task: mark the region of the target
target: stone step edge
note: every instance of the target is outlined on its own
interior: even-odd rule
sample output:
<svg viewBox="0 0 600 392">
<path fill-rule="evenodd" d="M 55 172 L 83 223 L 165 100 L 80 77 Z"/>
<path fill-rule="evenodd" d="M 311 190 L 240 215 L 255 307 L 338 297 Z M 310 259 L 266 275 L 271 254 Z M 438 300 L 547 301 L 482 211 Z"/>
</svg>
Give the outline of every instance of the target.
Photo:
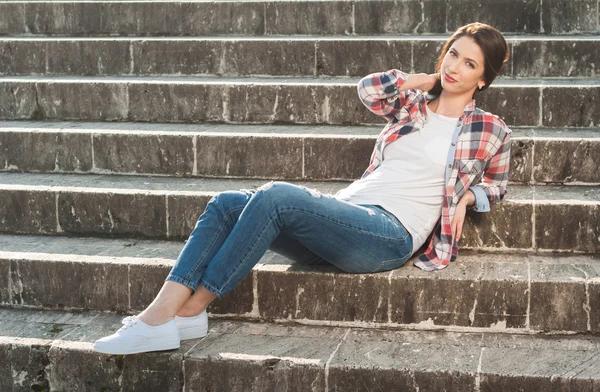
<svg viewBox="0 0 600 392">
<path fill-rule="evenodd" d="M 271 251 L 267 251 L 261 260 L 227 298 L 215 302 L 231 300 L 235 295 L 251 289 L 253 298 L 251 310 L 237 313 L 223 312 L 220 307 L 215 314 L 209 308 L 208 313 L 213 317 L 253 321 L 268 321 L 278 323 L 295 323 L 314 326 L 332 326 L 366 328 L 380 328 L 422 331 L 483 332 L 514 333 L 538 333 L 571 335 L 580 333 L 600 335 L 600 330 L 590 324 L 598 316 L 590 314 L 591 286 L 598 287 L 600 283 L 600 276 L 592 276 L 580 269 L 594 262 L 595 256 L 580 256 L 554 257 L 554 263 L 544 262 L 544 257 L 539 255 L 513 254 L 509 262 L 493 263 L 497 265 L 510 264 L 511 270 L 524 272 L 523 268 L 519 270 L 517 266 L 526 267 L 526 274 L 509 276 L 504 279 L 486 277 L 481 271 L 476 275 L 471 271 L 471 276 L 462 276 L 459 270 L 461 263 L 468 269 L 478 264 L 482 267 L 493 268 L 475 260 L 478 256 L 494 254 L 483 252 L 472 252 L 462 257 L 463 262 L 456 262 L 449 266 L 452 270 L 447 270 L 440 273 L 426 273 L 412 266 L 412 257 L 404 266 L 394 270 L 378 273 L 360 274 L 359 279 L 386 279 L 390 285 L 388 296 L 392 296 L 392 281 L 407 279 L 434 282 L 464 282 L 479 283 L 504 281 L 508 284 L 527 287 L 528 292 L 526 322 L 524 327 L 507 327 L 507 319 L 500 320 L 502 315 L 498 315 L 499 320 L 487 327 L 478 327 L 449 324 L 436 324 L 432 318 L 418 322 L 402 323 L 392 321 L 390 313 L 394 308 L 387 309 L 388 315 L 387 321 L 373 321 L 355 320 L 351 321 L 303 318 L 294 317 L 282 318 L 265 315 L 260 309 L 259 286 L 260 274 L 269 274 L 282 277 L 317 275 L 321 278 L 329 277 L 354 278 L 353 274 L 346 274 L 331 266 L 312 267 L 307 265 L 302 265 L 299 270 L 289 270 L 295 263 Z M 587 330 L 575 330 L 544 328 L 536 328 L 529 323 L 531 308 L 531 296 L 532 284 L 545 286 L 545 290 L 553 290 L 554 285 L 584 286 L 586 297 L 583 306 L 588 309 L 581 316 L 586 317 Z M 12 276 L 12 262 L 20 263 L 16 273 L 21 280 L 20 269 L 21 263 L 49 266 L 62 263 L 77 264 L 81 266 L 97 265 L 112 266 L 126 270 L 128 287 L 133 286 L 130 279 L 131 268 L 148 268 L 159 269 L 165 277 L 174 263 L 174 259 L 104 256 L 94 256 L 32 252 L 10 252 L 0 251 L 0 268 L 4 263 L 8 272 L 8 276 Z M 19 293 L 13 292 L 12 281 L 10 279 L 7 297 L 0 306 L 28 309 L 43 309 L 80 311 L 94 310 L 98 311 L 107 310 L 86 306 L 32 305 L 24 302 Z M 576 271 L 584 276 L 574 277 L 563 271 L 561 276 L 554 275 L 550 278 L 532 278 L 532 265 L 541 270 L 540 265 L 550 267 L 559 265 L 573 267 L 569 272 Z M 145 305 L 132 305 L 131 293 L 127 292 L 127 308 L 112 307 L 124 313 L 133 314 L 142 310 Z M 18 287 L 27 287 L 26 282 L 19 280 Z M 472 323 L 478 315 L 474 314 L 469 316 Z M 277 263 L 269 263 L 273 258 L 278 259 Z M 428 309 L 428 313 L 436 313 L 436 310 Z M 476 297 L 473 313 L 478 302 Z M 566 295 L 575 295 L 573 290 Z M 150 299 L 154 295 L 144 295 Z M 21 302 L 15 302 L 19 297 Z"/>
<path fill-rule="evenodd" d="M 385 125 L 359 125 L 351 126 L 329 125 L 292 125 L 266 124 L 262 125 L 250 124 L 246 125 L 234 124 L 200 123 L 196 124 L 152 123 L 124 122 L 120 123 L 100 122 L 66 122 L 34 121 L 25 120 L 21 121 L 0 121 L 0 133 L 9 133 L 58 134 L 62 133 L 77 134 L 83 134 L 159 136 L 202 136 L 206 137 L 239 136 L 258 138 L 312 138 L 371 139 L 375 140 Z M 600 141 L 600 129 L 575 127 L 551 128 L 523 126 L 512 126 L 508 125 L 512 131 L 512 140 L 526 140 L 571 141 L 575 140 L 588 141 Z"/>
<path fill-rule="evenodd" d="M 445 35 L 440 34 L 422 35 L 402 35 L 398 34 L 380 35 L 327 36 L 319 35 L 269 35 L 257 36 L 239 35 L 165 36 L 107 36 L 103 35 L 95 36 L 41 36 L 37 35 L 27 36 L 6 36 L 0 35 L 0 42 L 18 42 L 79 41 L 128 41 L 137 42 L 164 41 L 231 42 L 255 42 L 268 41 L 272 42 L 287 41 L 309 42 L 328 41 L 345 41 L 349 42 L 360 41 L 445 41 L 453 34 L 449 33 Z M 600 34 L 573 35 L 559 34 L 555 35 L 521 34 L 503 34 L 508 43 L 517 43 L 531 41 L 553 42 L 557 41 L 600 42 Z M 9 3 L 16 3 L 15 0 Z"/>
<path fill-rule="evenodd" d="M 33 326 L 56 329 L 56 325 L 71 329 L 50 339 L 44 339 L 42 329 L 37 327 L 37 337 L 0 336 L 0 353 L 6 361 L 0 361 L 8 369 L 2 369 L 4 374 L 12 375 L 12 384 L 29 383 L 51 389 L 61 386 L 67 390 L 80 390 L 91 385 L 115 384 L 119 391 L 140 383 L 145 389 L 159 386 L 160 390 L 177 391 L 196 385 L 203 390 L 206 385 L 265 385 L 265 381 L 275 384 L 283 378 L 288 386 L 298 381 L 298 374 L 311 377 L 318 390 L 327 390 L 328 382 L 336 386 L 346 378 L 351 385 L 361 381 L 368 388 L 388 383 L 391 391 L 400 382 L 411 386 L 411 391 L 433 385 L 448 387 L 450 392 L 463 391 L 496 390 L 510 384 L 509 391 L 525 384 L 538 390 L 547 390 L 543 386 L 553 385 L 586 387 L 598 381 L 598 375 L 591 370 L 598 366 L 596 338 L 515 336 L 505 338 L 490 334 L 395 331 L 367 331 L 351 328 L 293 326 L 288 327 L 272 324 L 218 320 L 205 338 L 183 342 L 178 350 L 132 355 L 106 355 L 92 352 L 92 341 L 113 331 L 117 315 L 88 313 L 78 315 L 82 321 L 52 325 L 52 319 L 70 321 L 68 312 L 38 313 L 50 323 L 33 320 Z M 512 354 L 521 357 L 536 358 L 537 367 L 505 366 L 503 355 Z M 202 370 L 207 366 L 229 369 L 233 375 L 225 380 Z M 4 317 L 27 320 L 19 310 L 2 311 Z M 14 363 L 18 371 L 11 371 Z M 445 355 L 454 360 L 443 360 Z M 16 321 L 20 325 L 26 321 Z"/>
<path fill-rule="evenodd" d="M 248 85 L 253 86 L 257 85 L 272 86 L 298 86 L 302 87 L 317 86 L 355 86 L 361 78 L 336 76 L 316 77 L 312 76 L 300 77 L 275 76 L 261 77 L 220 77 L 211 75 L 205 76 L 182 76 L 178 75 L 144 76 L 127 75 L 119 76 L 67 76 L 63 75 L 51 76 L 10 76 L 2 75 L 0 79 L 0 83 L 50 83 L 54 84 L 67 83 L 96 84 L 179 84 L 202 85 L 225 85 L 235 86 Z M 583 77 L 579 78 L 569 77 L 557 78 L 553 77 L 543 78 L 521 78 L 523 79 L 498 77 L 489 88 L 600 88 L 600 78 L 591 78 Z"/>
<path fill-rule="evenodd" d="M 184 196 L 213 196 L 224 190 L 239 189 L 251 189 L 257 182 L 266 183 L 271 181 L 267 179 L 207 178 L 174 178 L 163 176 L 159 176 L 96 174 L 52 174 L 0 172 L 0 191 L 57 192 L 55 193 L 72 192 L 94 194 L 136 194 L 166 196 L 173 195 Z M 584 205 L 600 205 L 600 188 L 597 193 L 593 192 L 598 187 L 581 185 L 562 186 L 548 185 L 526 185 L 512 184 L 503 203 L 530 204 L 534 202 L 538 204 L 561 204 L 567 201 L 571 204 Z M 313 181 L 290 180 L 284 182 L 311 187 L 323 192 L 327 192 L 331 189 L 341 189 L 349 185 L 351 181 Z M 183 189 L 195 180 L 206 184 L 208 190 Z M 57 180 L 64 179 L 78 183 L 73 185 L 66 184 L 60 185 L 50 184 L 42 185 L 50 178 Z M 85 179 L 96 186 L 81 185 Z M 226 181 L 226 189 L 219 184 L 222 180 Z M 152 185 L 153 188 L 163 189 L 149 189 L 143 185 Z M 578 196 L 578 200 L 563 195 Z M 97 186 L 103 182 L 105 186 Z M 23 182 L 24 177 L 29 180 Z"/>
</svg>

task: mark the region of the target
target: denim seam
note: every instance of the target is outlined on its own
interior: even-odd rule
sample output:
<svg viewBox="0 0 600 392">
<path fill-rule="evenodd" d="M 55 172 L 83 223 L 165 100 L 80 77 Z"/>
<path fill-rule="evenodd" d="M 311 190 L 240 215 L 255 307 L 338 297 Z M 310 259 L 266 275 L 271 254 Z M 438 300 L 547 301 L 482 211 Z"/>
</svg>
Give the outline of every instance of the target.
<svg viewBox="0 0 600 392">
<path fill-rule="evenodd" d="M 182 284 L 190 288 L 195 292 L 196 291 L 195 282 L 192 281 L 172 274 L 169 274 L 166 279 L 167 280 Z"/>
<path fill-rule="evenodd" d="M 194 267 L 186 274 L 185 279 L 191 281 L 191 277 L 196 273 L 199 267 L 199 261 L 207 254 L 208 254 L 216 242 L 219 236 L 223 231 L 224 226 L 223 222 L 227 221 L 232 214 L 233 210 L 234 211 L 240 208 L 238 206 L 227 211 L 223 220 L 222 220 L 220 225 L 212 239 L 210 245 L 206 247 L 205 251 L 202 253 L 194 263 Z M 242 210 L 246 206 L 242 206 Z"/>
</svg>

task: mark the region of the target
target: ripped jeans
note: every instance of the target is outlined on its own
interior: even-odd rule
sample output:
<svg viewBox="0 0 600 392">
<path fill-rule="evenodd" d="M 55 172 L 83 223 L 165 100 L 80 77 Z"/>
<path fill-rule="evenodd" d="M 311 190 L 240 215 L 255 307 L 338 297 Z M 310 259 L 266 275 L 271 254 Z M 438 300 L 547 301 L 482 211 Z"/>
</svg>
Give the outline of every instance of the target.
<svg viewBox="0 0 600 392">
<path fill-rule="evenodd" d="M 272 181 L 256 189 L 222 192 L 211 198 L 171 271 L 166 279 L 183 284 L 194 290 L 201 285 L 219 298 L 234 288 L 252 269 L 269 249 L 298 262 L 311 263 L 329 263 L 348 273 L 370 273 L 391 270 L 402 266 L 410 258 L 412 251 L 412 237 L 395 216 L 379 206 L 353 204 L 305 187 L 281 181 Z"/>
</svg>

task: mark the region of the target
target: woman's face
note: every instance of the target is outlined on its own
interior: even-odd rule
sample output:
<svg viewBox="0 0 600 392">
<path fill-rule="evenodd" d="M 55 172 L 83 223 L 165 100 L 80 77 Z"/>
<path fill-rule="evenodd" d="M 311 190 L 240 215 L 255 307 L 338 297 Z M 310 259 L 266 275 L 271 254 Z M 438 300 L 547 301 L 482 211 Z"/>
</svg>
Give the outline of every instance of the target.
<svg viewBox="0 0 600 392">
<path fill-rule="evenodd" d="M 440 71 L 440 76 L 443 89 L 449 92 L 461 94 L 470 92 L 471 95 L 475 89 L 485 85 L 484 78 L 484 56 L 481 49 L 471 37 L 463 36 L 458 39 L 453 43 L 444 57 Z M 454 81 L 447 79 L 451 77 Z"/>
</svg>

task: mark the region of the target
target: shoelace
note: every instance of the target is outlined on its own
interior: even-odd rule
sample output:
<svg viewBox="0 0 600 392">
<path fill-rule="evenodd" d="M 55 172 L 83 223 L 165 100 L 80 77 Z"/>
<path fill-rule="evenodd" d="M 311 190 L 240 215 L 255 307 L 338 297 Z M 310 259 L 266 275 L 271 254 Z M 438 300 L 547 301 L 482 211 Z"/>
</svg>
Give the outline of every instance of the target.
<svg viewBox="0 0 600 392">
<path fill-rule="evenodd" d="M 120 328 L 120 330 L 125 330 L 130 327 L 136 324 L 138 320 L 138 317 L 136 316 L 127 316 L 129 317 L 125 317 L 122 321 L 123 327 Z"/>
</svg>

